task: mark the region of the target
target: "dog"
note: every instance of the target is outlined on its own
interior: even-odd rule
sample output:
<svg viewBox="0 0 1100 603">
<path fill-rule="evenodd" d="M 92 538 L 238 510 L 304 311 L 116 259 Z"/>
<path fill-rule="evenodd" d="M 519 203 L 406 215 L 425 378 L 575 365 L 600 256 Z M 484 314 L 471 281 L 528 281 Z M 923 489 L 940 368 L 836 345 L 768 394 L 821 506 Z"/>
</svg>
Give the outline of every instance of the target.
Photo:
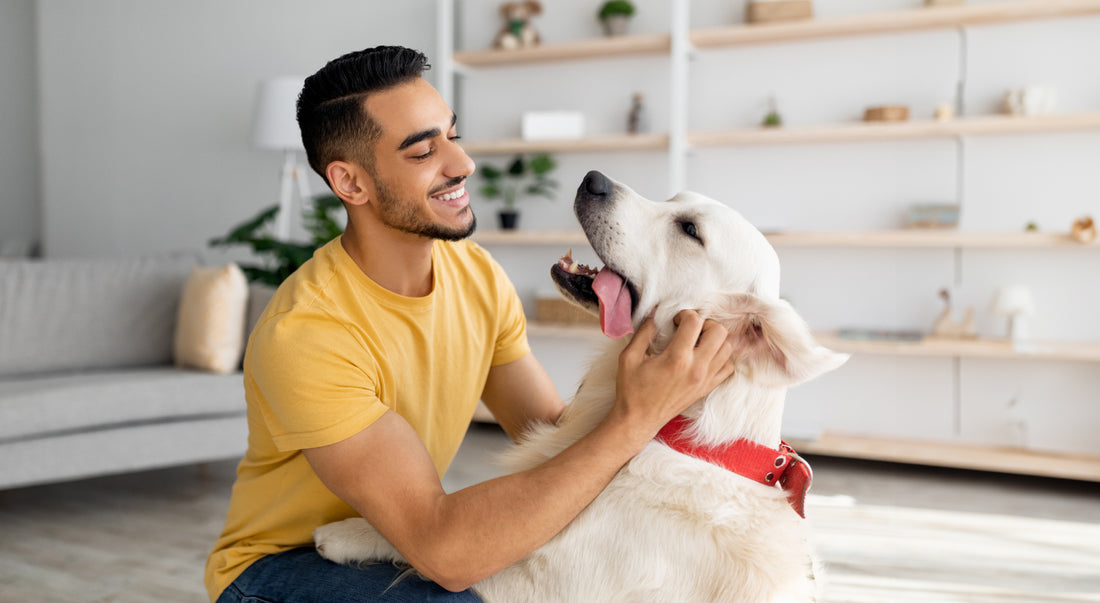
<svg viewBox="0 0 1100 603">
<path fill-rule="evenodd" d="M 635 326 L 652 314 L 659 329 L 652 351 L 663 349 L 672 337 L 674 315 L 687 307 L 725 325 L 737 338 L 734 375 L 676 419 L 621 470 L 603 492 L 557 536 L 525 558 L 472 588 L 486 602 L 737 601 L 756 603 L 814 600 L 816 590 L 811 557 L 800 516 L 809 480 L 809 466 L 779 438 L 786 387 L 839 367 L 848 357 L 817 345 L 805 323 L 779 295 L 779 258 L 763 235 L 731 207 L 688 191 L 665 202 L 652 202 L 598 172 L 588 173 L 575 198 L 574 212 L 604 268 L 597 270 L 576 264 L 568 254 L 550 269 L 552 279 L 562 296 L 600 317 L 602 331 L 615 339 L 593 363 L 556 425 L 537 425 L 504 456 L 510 471 L 528 470 L 557 454 L 592 430 L 614 406 L 617 360 Z M 314 536 L 320 554 L 341 564 L 402 558 L 364 519 L 351 519 L 319 527 Z M 754 466 L 728 469 L 719 465 L 728 451 L 761 455 Z"/>
</svg>

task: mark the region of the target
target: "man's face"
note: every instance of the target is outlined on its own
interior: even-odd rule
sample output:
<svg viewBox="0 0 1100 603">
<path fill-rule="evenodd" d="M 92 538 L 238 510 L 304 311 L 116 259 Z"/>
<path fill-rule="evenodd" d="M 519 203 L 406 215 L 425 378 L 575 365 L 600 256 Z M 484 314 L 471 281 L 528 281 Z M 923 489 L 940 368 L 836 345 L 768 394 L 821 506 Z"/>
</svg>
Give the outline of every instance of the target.
<svg viewBox="0 0 1100 603">
<path fill-rule="evenodd" d="M 381 129 L 381 136 L 374 146 L 375 162 L 370 172 L 373 187 L 370 197 L 380 219 L 385 225 L 400 231 L 427 237 L 454 240 L 464 238 L 473 232 L 475 222 L 465 187 L 466 178 L 474 171 L 475 164 L 458 145 L 454 114 L 431 85 L 423 78 L 368 96 L 365 107 Z"/>
</svg>

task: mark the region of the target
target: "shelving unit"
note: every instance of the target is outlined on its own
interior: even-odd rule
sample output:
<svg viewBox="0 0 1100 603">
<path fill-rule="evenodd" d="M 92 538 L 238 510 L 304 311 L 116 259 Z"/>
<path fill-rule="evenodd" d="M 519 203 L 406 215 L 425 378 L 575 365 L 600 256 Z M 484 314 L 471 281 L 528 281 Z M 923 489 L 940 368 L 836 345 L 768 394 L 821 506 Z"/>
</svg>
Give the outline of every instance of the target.
<svg viewBox="0 0 1100 603">
<path fill-rule="evenodd" d="M 671 0 L 670 32 L 549 44 L 528 50 L 455 52 L 442 62 L 444 79 L 476 70 L 483 73 L 499 67 L 634 57 L 667 58 L 670 99 L 668 132 L 635 136 L 624 135 L 596 136 L 570 141 L 477 140 L 463 142 L 468 153 L 485 155 L 538 152 L 575 153 L 666 152 L 670 194 L 687 188 L 685 166 L 694 152 L 709 148 L 790 144 L 854 143 L 1024 135 L 1100 130 L 1100 111 L 1027 117 L 999 115 L 965 115 L 946 121 L 922 120 L 898 123 L 853 122 L 774 128 L 748 127 L 723 130 L 687 130 L 688 73 L 691 57 L 714 49 L 903 33 L 1093 15 L 1100 15 L 1100 0 L 1017 0 L 974 5 L 927 8 L 783 23 L 691 29 L 687 16 L 688 0 Z M 798 442 L 804 452 L 1100 481 L 1100 455 L 1054 454 L 1041 451 L 965 443 L 966 433 L 959 433 L 960 409 L 965 408 L 959 384 L 964 359 L 989 359 L 1010 362 L 1046 361 L 1089 364 L 1100 362 L 1100 342 L 1035 342 L 1020 350 L 1003 340 L 925 340 L 901 343 L 843 339 L 828 331 L 816 335 L 822 344 L 840 351 L 872 356 L 954 359 L 944 371 L 952 377 L 955 441 L 890 438 L 825 429 L 820 436 Z M 1100 248 L 1100 242 L 1081 244 L 1064 233 L 984 232 L 915 229 L 867 231 L 793 231 L 764 233 L 776 248 L 865 249 L 953 249 L 956 280 L 965 250 L 1078 250 L 1088 254 Z M 514 247 L 587 247 L 587 240 L 579 230 L 527 230 L 515 232 L 481 231 L 474 238 L 483 245 Z M 543 324 L 531 322 L 527 331 L 534 337 L 577 339 L 594 344 L 605 339 L 596 327 Z M 452 0 L 437 0 L 441 6 L 451 6 Z M 961 182 L 962 159 L 957 162 Z"/>
</svg>

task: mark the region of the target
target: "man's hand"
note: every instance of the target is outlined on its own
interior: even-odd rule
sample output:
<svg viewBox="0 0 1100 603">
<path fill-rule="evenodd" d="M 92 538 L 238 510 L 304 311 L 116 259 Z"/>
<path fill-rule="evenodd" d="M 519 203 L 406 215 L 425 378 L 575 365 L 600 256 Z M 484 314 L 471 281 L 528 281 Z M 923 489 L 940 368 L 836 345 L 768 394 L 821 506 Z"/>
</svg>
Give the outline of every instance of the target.
<svg viewBox="0 0 1100 603">
<path fill-rule="evenodd" d="M 658 331 L 652 317 L 646 320 L 620 355 L 617 379 L 617 400 L 612 414 L 633 427 L 638 437 L 648 440 L 655 436 L 663 425 L 701 398 L 707 395 L 718 385 L 734 373 L 734 364 L 732 360 L 733 345 L 728 338 L 728 329 L 716 322 L 702 319 L 694 310 L 682 310 L 674 319 L 677 329 L 668 347 L 658 355 L 650 353 L 649 348 Z"/>
</svg>

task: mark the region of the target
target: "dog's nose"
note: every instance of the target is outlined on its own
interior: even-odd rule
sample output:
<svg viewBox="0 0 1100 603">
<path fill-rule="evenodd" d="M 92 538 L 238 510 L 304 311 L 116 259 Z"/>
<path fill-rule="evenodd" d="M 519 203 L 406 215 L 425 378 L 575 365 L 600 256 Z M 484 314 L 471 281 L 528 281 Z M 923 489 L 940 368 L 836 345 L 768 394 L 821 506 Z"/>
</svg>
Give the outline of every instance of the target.
<svg viewBox="0 0 1100 603">
<path fill-rule="evenodd" d="M 599 171 L 593 170 L 587 173 L 582 182 L 580 188 L 580 192 L 592 198 L 603 199 L 612 192 L 613 186 L 613 182 Z"/>
</svg>

